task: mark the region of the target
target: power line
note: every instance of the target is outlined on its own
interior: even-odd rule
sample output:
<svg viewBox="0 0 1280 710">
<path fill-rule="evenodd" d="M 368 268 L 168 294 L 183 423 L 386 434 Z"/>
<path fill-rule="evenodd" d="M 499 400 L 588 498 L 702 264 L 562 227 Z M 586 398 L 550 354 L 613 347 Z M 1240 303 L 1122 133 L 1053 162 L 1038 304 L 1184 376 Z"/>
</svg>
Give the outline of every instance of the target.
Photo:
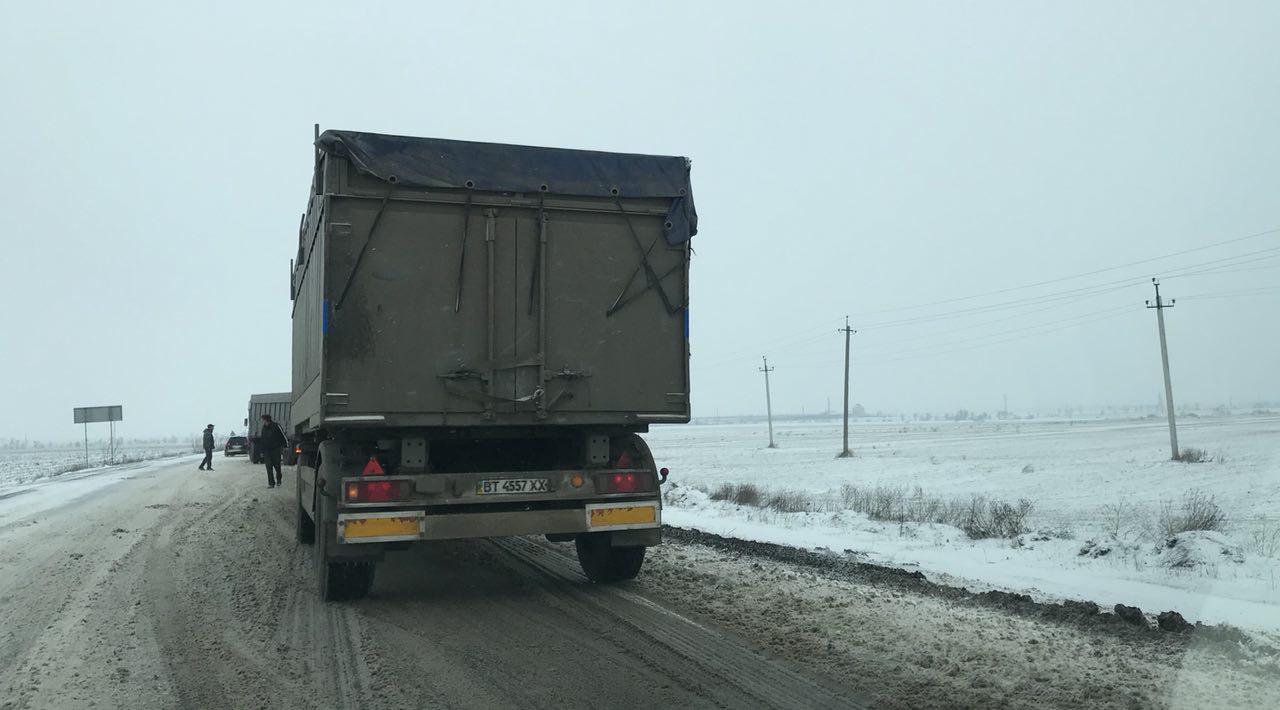
<svg viewBox="0 0 1280 710">
<path fill-rule="evenodd" d="M 1089 320 L 1076 323 L 1070 323 L 1058 327 L 1040 330 L 997 340 L 985 342 L 959 348 L 953 348 L 932 353 L 924 353 L 899 357 L 882 354 L 879 359 L 868 360 L 867 363 L 912 360 L 975 350 L 995 345 L 1024 340 L 1028 338 L 1072 329 L 1081 326 L 1113 319 L 1132 314 L 1132 309 L 1125 309 L 1114 313 Z"/>
<path fill-rule="evenodd" d="M 1228 268 L 1253 263 L 1257 261 L 1280 257 L 1280 247 L 1273 247 L 1214 260 L 1182 268 L 1199 269 L 1192 271 L 1180 273 L 1176 272 L 1164 278 L 1176 278 L 1215 272 L 1219 268 Z M 1237 262 L 1241 263 L 1233 263 L 1223 264 L 1219 267 L 1203 269 L 1198 268 L 1224 262 Z M 1263 254 L 1270 255 L 1254 259 L 1249 257 L 1256 257 Z"/>
<path fill-rule="evenodd" d="M 1280 291 L 1280 287 L 1264 287 L 1249 289 L 1238 291 L 1216 292 L 1198 294 L 1182 297 L 1186 300 L 1199 300 L 1218 299 L 1253 296 L 1273 292 Z"/>
<path fill-rule="evenodd" d="M 1109 267 L 1071 275 L 982 293 L 925 303 L 864 312 L 855 315 L 867 316 L 946 304 L 995 295 L 1067 281 L 1167 259 L 1273 234 L 1280 234 L 1280 227 L 1189 249 Z"/>
<path fill-rule="evenodd" d="M 882 362 L 892 359 L 896 361 L 901 356 L 908 356 L 923 352 L 933 353 L 942 348 L 946 352 L 962 351 L 969 348 L 951 349 L 957 346 L 978 342 L 986 344 L 991 337 L 1022 334 L 1037 335 L 1059 331 L 1070 327 L 1105 320 L 1107 318 L 1095 318 L 1095 316 L 1106 316 L 1131 311 L 1131 305 L 1123 305 L 1057 320 L 1044 322 L 1022 327 L 956 340 L 951 340 L 898 350 L 876 351 L 874 344 L 866 347 L 872 358 L 866 362 Z M 822 363 L 833 363 L 837 361 L 827 359 Z M 1049 327 L 1062 324 L 1061 328 Z M 1008 340 L 1000 340 L 994 342 L 1008 342 Z M 803 360 L 803 358 L 793 358 L 793 360 Z"/>
<path fill-rule="evenodd" d="M 855 315 L 873 315 L 914 309 L 968 300 L 1052 284 L 1144 264 L 1206 250 L 1230 244 L 1280 233 L 1279 227 L 1146 259 L 1047 280 L 927 303 L 895 307 L 865 312 Z M 812 325 L 777 339 L 758 341 L 756 345 L 771 345 L 775 343 L 786 343 L 827 329 L 829 325 Z M 1225 260 L 1245 258 L 1263 252 L 1280 252 L 1280 246 L 1230 257 Z M 1219 263 L 1222 259 L 1186 265 L 1181 269 L 1192 269 L 1207 265 Z M 1165 278 L 1171 278 L 1189 275 L 1176 273 Z"/>
<path fill-rule="evenodd" d="M 1082 286 L 1021 299 L 866 324 L 863 329 L 872 330 L 905 327 L 944 319 L 961 318 L 987 313 L 1053 303 L 1048 307 L 989 321 L 997 322 L 1048 310 L 1074 298 L 1102 295 L 1145 283 L 1147 279 L 1135 277 Z M 896 312 L 964 301 L 1067 281 L 1202 251 L 1234 243 L 1280 233 L 1280 227 L 1133 262 L 1028 284 L 927 303 L 864 312 L 864 315 Z M 1280 257 L 1280 246 L 1182 266 L 1164 278 L 1180 278 L 1235 272 L 1231 268 Z M 811 326 L 783 337 L 769 340 L 773 350 L 785 350 L 820 342 L 824 336 L 820 333 L 830 326 Z M 701 367 L 713 367 L 751 359 L 755 356 L 743 353 L 708 363 L 697 363 Z M 1238 269 L 1239 271 L 1262 270 L 1273 266 Z"/>
<path fill-rule="evenodd" d="M 1122 305 L 1056 320 L 1042 322 L 1028 326 L 999 331 L 945 343 L 944 346 L 959 344 L 984 340 L 991 337 L 995 337 L 1042 329 L 1046 326 L 1088 320 L 1094 316 L 1103 315 L 1130 310 L 1130 305 Z M 887 355 L 906 354 L 925 349 L 931 349 L 939 345 L 929 345 L 917 346 L 903 350 L 892 351 Z M 874 355 L 884 355 L 887 353 L 877 353 L 873 351 Z M 897 343 L 890 343 L 887 345 L 894 345 Z"/>
<path fill-rule="evenodd" d="M 1071 329 L 1076 327 L 1113 319 L 1133 313 L 1132 308 L 1127 306 L 1125 308 L 1109 309 L 1115 312 L 1099 317 L 1049 328 L 1037 326 L 1025 329 L 1022 333 L 1011 337 L 994 340 L 985 340 L 977 344 L 954 348 L 949 346 L 959 343 L 945 343 L 935 346 L 943 349 L 898 357 L 893 353 L 881 353 L 859 361 L 868 364 L 905 361 L 933 357 L 974 350 Z M 840 360 L 825 360 L 820 362 L 812 362 L 809 366 L 839 364 Z"/>
<path fill-rule="evenodd" d="M 1083 296 L 1101 295 L 1140 285 L 1146 281 L 1130 278 L 1096 286 L 1082 287 L 1029 298 L 1003 302 L 910 318 L 867 324 L 863 329 L 870 330 L 906 326 L 960 316 L 971 315 L 1010 309 L 1029 304 L 1041 304 L 1072 299 Z"/>
<path fill-rule="evenodd" d="M 1025 299 L 1014 300 L 901 319 L 865 324 L 864 329 L 869 330 L 888 327 L 897 327 L 957 316 L 1016 308 L 1021 305 L 1052 302 L 1087 295 L 1099 295 L 1146 283 L 1146 278 L 1131 277 L 1102 283 L 1043 294 Z M 1184 266 L 1182 268 L 1191 270 L 1168 277 L 1189 276 L 1211 273 L 1212 269 L 1195 270 L 1201 267 L 1218 264 L 1222 267 L 1239 266 L 1235 263 L 1225 264 L 1221 262 L 1233 262 L 1265 254 L 1274 254 L 1260 258 L 1265 259 L 1280 257 L 1280 246 Z"/>
</svg>

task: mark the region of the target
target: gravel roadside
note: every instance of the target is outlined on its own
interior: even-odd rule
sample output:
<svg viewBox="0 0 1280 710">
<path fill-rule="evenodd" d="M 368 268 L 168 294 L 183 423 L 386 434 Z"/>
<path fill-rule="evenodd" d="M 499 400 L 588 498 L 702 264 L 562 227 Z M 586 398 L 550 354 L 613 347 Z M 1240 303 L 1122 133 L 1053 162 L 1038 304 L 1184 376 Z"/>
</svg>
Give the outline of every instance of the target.
<svg viewBox="0 0 1280 710">
<path fill-rule="evenodd" d="M 679 600 L 681 604 L 745 636 L 761 639 L 775 653 L 810 663 L 872 697 L 876 706 L 911 708 L 938 706 L 966 708 L 1013 707 L 1169 708 L 1280 707 L 1280 666 L 1274 649 L 1255 647 L 1230 630 L 1205 630 L 1182 635 L 1132 626 L 1110 615 L 1074 605 L 1044 605 L 1016 595 L 978 594 L 928 583 L 922 575 L 845 560 L 835 556 L 669 528 L 667 545 L 649 560 L 639 585 L 649 593 Z"/>
</svg>

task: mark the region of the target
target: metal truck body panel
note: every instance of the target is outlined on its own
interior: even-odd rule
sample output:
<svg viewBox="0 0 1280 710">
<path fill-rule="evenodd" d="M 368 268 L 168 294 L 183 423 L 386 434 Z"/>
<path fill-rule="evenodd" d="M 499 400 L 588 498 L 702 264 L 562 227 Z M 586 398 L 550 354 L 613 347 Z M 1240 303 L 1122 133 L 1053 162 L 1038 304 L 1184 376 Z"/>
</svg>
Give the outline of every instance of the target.
<svg viewBox="0 0 1280 710">
<path fill-rule="evenodd" d="M 262 458 L 257 450 L 257 442 L 262 430 L 261 415 L 268 414 L 285 429 L 286 433 L 290 432 L 292 392 L 268 393 L 251 395 L 248 407 L 248 415 L 245 422 L 249 441 L 248 455 L 253 462 L 258 463 Z M 289 437 L 291 445 L 282 458 L 287 465 L 297 460 L 291 446 L 296 438 L 290 433 Z"/>
<path fill-rule="evenodd" d="M 276 421 L 287 427 L 290 420 L 292 393 L 288 392 L 278 393 L 255 394 L 250 397 L 246 424 L 248 431 L 247 436 L 252 440 L 260 436 L 262 427 L 261 415 L 268 414 Z"/>
<path fill-rule="evenodd" d="M 328 154 L 319 158 L 316 193 L 304 218 L 292 286 L 294 298 L 293 427 L 299 431 L 346 425 L 410 426 L 615 425 L 642 431 L 650 422 L 687 422 L 690 413 L 687 345 L 688 241 L 672 245 L 663 237 L 671 201 L 663 198 L 615 198 L 503 193 L 393 186 L 358 171 L 346 157 Z"/>
</svg>

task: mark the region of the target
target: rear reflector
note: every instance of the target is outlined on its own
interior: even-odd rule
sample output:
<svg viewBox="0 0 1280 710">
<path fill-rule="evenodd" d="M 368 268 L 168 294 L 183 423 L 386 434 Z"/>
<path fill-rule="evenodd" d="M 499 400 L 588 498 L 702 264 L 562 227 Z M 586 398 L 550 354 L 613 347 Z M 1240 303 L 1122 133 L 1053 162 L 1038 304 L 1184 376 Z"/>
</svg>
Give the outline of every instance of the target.
<svg viewBox="0 0 1280 710">
<path fill-rule="evenodd" d="M 344 487 L 344 501 L 348 503 L 363 503 L 390 502 L 408 499 L 412 493 L 411 481 L 402 480 L 372 480 L 368 481 L 357 481 L 347 482 Z"/>
<path fill-rule="evenodd" d="M 366 464 L 361 473 L 361 475 L 380 475 L 385 474 L 385 471 L 380 463 L 375 456 L 372 456 Z"/>
<path fill-rule="evenodd" d="M 629 493 L 654 490 L 653 477 L 651 473 L 644 471 L 627 471 L 623 472 L 607 473 L 596 478 L 601 493 Z"/>
</svg>

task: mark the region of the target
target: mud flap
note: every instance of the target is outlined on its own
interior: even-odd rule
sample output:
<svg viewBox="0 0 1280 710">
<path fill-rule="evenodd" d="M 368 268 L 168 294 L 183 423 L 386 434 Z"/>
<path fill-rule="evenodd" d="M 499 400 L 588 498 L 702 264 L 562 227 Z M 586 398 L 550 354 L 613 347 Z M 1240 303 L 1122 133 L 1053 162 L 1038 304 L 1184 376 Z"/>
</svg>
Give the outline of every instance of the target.
<svg viewBox="0 0 1280 710">
<path fill-rule="evenodd" d="M 624 530 L 616 530 L 611 533 L 611 545 L 615 547 L 650 546 L 656 546 L 662 543 L 662 532 L 661 528 L 656 528 Z"/>
</svg>

